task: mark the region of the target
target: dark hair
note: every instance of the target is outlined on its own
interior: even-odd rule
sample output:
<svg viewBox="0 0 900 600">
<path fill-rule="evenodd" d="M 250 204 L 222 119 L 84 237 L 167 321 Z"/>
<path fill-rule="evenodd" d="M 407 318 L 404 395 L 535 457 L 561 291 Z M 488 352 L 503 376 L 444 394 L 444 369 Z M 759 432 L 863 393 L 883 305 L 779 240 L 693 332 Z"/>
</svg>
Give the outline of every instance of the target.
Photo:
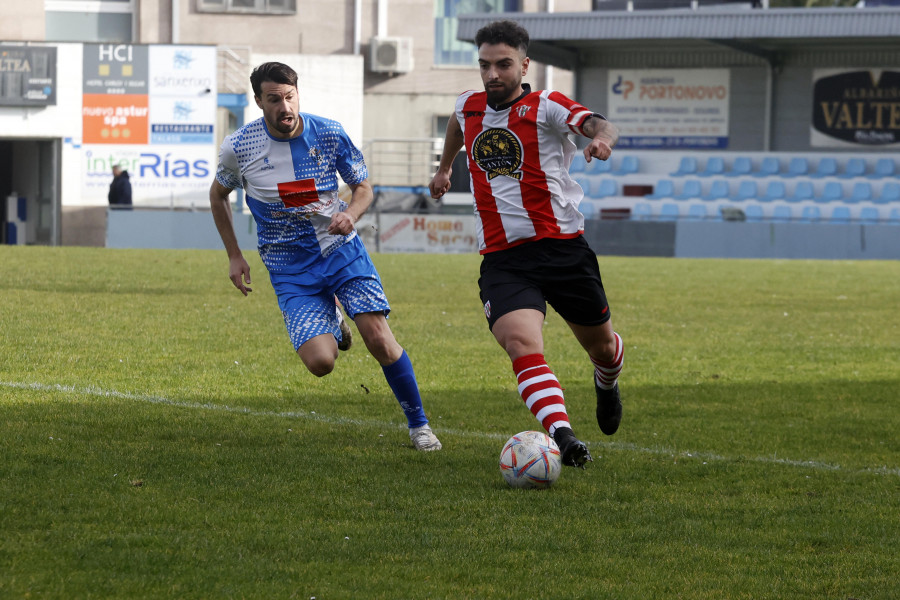
<svg viewBox="0 0 900 600">
<path fill-rule="evenodd" d="M 261 86 L 263 82 L 269 81 L 280 84 L 286 84 L 297 88 L 298 76 L 292 68 L 285 64 L 277 62 L 267 62 L 256 67 L 250 75 L 250 80 L 252 88 L 256 97 L 261 97 Z"/>
<path fill-rule="evenodd" d="M 508 20 L 495 21 L 479 29 L 475 37 L 475 45 L 480 48 L 481 44 L 504 44 L 520 50 L 524 55 L 527 51 L 530 40 L 528 32 L 516 22 Z"/>
</svg>

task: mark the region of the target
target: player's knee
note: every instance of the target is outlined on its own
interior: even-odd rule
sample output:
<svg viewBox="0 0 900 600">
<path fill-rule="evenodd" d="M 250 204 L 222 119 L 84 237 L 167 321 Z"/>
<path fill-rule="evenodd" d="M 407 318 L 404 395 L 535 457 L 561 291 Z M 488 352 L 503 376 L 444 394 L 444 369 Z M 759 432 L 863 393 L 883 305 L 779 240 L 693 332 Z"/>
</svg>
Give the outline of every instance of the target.
<svg viewBox="0 0 900 600">
<path fill-rule="evenodd" d="M 323 377 L 329 374 L 334 370 L 335 363 L 334 361 L 320 360 L 306 363 L 306 366 L 310 373 L 318 377 Z"/>
</svg>

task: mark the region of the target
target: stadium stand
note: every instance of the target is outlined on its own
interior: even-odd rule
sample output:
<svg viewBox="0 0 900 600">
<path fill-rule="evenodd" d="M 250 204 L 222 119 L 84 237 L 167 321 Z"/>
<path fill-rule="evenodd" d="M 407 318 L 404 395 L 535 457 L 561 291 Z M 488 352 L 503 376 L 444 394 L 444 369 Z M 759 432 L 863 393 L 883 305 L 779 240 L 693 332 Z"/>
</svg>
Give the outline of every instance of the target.
<svg viewBox="0 0 900 600">
<path fill-rule="evenodd" d="M 640 166 L 639 159 L 633 155 L 625 155 L 623 158 L 618 168 L 611 171 L 612 174 L 617 175 L 627 175 L 639 172 Z"/>
<path fill-rule="evenodd" d="M 600 175 L 609 173 L 612 169 L 612 160 L 597 160 L 595 159 L 585 165 L 584 172 L 589 175 Z"/>
<path fill-rule="evenodd" d="M 673 221 L 678 219 L 680 215 L 680 210 L 678 205 L 673 203 L 663 203 L 660 211 L 659 220 L 664 221 Z"/>
<path fill-rule="evenodd" d="M 746 221 L 751 222 L 759 222 L 763 220 L 763 211 L 761 206 L 757 204 L 749 204 L 744 207 L 744 212 L 746 217 Z"/>
<path fill-rule="evenodd" d="M 860 222 L 865 225 L 873 225 L 878 223 L 880 219 L 879 212 L 877 208 L 873 207 L 863 207 L 860 211 Z"/>
<path fill-rule="evenodd" d="M 731 169 L 723 173 L 724 176 L 729 177 L 749 176 L 752 171 L 752 162 L 750 158 L 746 156 L 737 156 L 734 160 Z"/>
<path fill-rule="evenodd" d="M 849 179 L 864 176 L 866 171 L 866 164 L 864 160 L 860 158 L 849 158 L 845 166 L 843 173 L 839 173 L 838 177 L 844 179 Z"/>
<path fill-rule="evenodd" d="M 830 215 L 829 222 L 836 224 L 848 224 L 850 221 L 850 209 L 846 206 L 840 205 L 833 208 Z"/>
<path fill-rule="evenodd" d="M 739 183 L 736 193 L 730 198 L 736 202 L 740 202 L 748 200 L 755 199 L 759 196 L 757 182 L 752 180 L 744 180 Z M 760 198 L 760 200 L 765 200 L 765 198 Z"/>
<path fill-rule="evenodd" d="M 652 217 L 652 210 L 651 205 L 645 202 L 638 202 L 633 206 L 631 214 L 632 219 L 637 220 L 650 220 Z"/>
<path fill-rule="evenodd" d="M 786 200 L 790 202 L 797 202 L 810 201 L 814 199 L 814 188 L 811 182 L 805 181 L 799 181 L 795 186 L 791 195 L 786 197 Z"/>
<path fill-rule="evenodd" d="M 600 199 L 618 195 L 618 187 L 616 181 L 610 178 L 604 178 L 600 179 L 592 179 L 590 185 L 590 198 Z"/>
<path fill-rule="evenodd" d="M 879 179 L 888 177 L 892 177 L 896 175 L 896 167 L 893 159 L 889 158 L 879 158 L 876 162 L 872 173 L 871 173 L 866 176 L 870 179 Z"/>
<path fill-rule="evenodd" d="M 704 204 L 699 204 L 695 203 L 689 205 L 686 219 L 691 220 L 704 220 L 708 217 L 707 206 Z"/>
<path fill-rule="evenodd" d="M 813 199 L 817 202 L 824 203 L 843 200 L 843 186 L 838 182 L 831 181 L 826 182 L 821 194 Z"/>
<path fill-rule="evenodd" d="M 772 221 L 775 222 L 786 223 L 791 221 L 793 217 L 791 205 L 779 204 L 773 207 Z"/>
<path fill-rule="evenodd" d="M 767 202 L 785 199 L 787 195 L 785 183 L 781 181 L 771 181 L 767 184 L 765 193 L 758 199 L 763 202 Z M 812 189 L 810 186 L 810 194 L 812 194 Z"/>
<path fill-rule="evenodd" d="M 810 223 L 819 222 L 821 218 L 821 212 L 818 206 L 810 205 L 803 207 L 801 214 L 800 221 Z"/>
<path fill-rule="evenodd" d="M 704 169 L 698 172 L 696 176 L 703 177 L 722 176 L 725 171 L 725 167 L 724 158 L 717 156 L 713 156 L 707 159 Z"/>
<path fill-rule="evenodd" d="M 871 201 L 873 197 L 871 185 L 867 182 L 856 182 L 853 186 L 850 196 L 844 200 L 848 203 L 854 203 L 867 202 Z"/>
<path fill-rule="evenodd" d="M 700 180 L 690 179 L 684 182 L 681 192 L 673 197 L 675 200 L 684 200 L 699 199 L 702 193 Z"/>
<path fill-rule="evenodd" d="M 774 157 L 765 157 L 761 162 L 759 171 L 753 173 L 753 176 L 758 177 L 768 177 L 778 175 L 780 172 L 780 163 L 778 159 Z"/>
<path fill-rule="evenodd" d="M 837 162 L 834 158 L 828 157 L 823 157 L 818 162 L 816 170 L 810 176 L 814 178 L 834 177 L 837 173 Z"/>
<path fill-rule="evenodd" d="M 900 202 L 900 183 L 892 182 L 887 182 L 883 184 L 880 194 L 875 198 L 871 201 L 876 204 L 887 204 Z"/>
<path fill-rule="evenodd" d="M 644 196 L 647 199 L 655 200 L 653 199 L 673 198 L 675 194 L 675 190 L 673 181 L 669 179 L 661 179 L 656 182 L 653 192 Z"/>
<path fill-rule="evenodd" d="M 727 199 L 730 193 L 729 189 L 729 185 L 727 181 L 723 179 L 719 179 L 712 181 L 708 192 L 700 197 L 705 201 L 713 201 Z"/>
<path fill-rule="evenodd" d="M 789 162 L 787 171 L 782 175 L 785 177 L 799 177 L 808 175 L 809 171 L 809 161 L 804 157 L 794 157 Z"/>
<path fill-rule="evenodd" d="M 677 171 L 670 173 L 670 177 L 680 177 L 688 175 L 696 175 L 698 171 L 698 162 L 695 156 L 685 156 L 681 158 Z"/>
<path fill-rule="evenodd" d="M 895 207 L 890 210 L 889 215 L 886 222 L 890 224 L 900 225 L 900 207 Z"/>
</svg>

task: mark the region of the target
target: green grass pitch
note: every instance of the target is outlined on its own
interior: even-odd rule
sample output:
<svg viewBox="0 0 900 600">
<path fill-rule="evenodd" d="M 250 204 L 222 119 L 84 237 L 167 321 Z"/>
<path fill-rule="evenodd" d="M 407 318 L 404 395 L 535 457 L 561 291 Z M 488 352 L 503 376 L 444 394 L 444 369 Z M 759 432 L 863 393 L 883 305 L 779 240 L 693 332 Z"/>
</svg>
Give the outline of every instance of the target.
<svg viewBox="0 0 900 600">
<path fill-rule="evenodd" d="M 543 492 L 507 489 L 496 464 L 507 437 L 538 425 L 516 394 L 510 363 L 487 331 L 477 293 L 477 255 L 374 255 L 394 310 L 389 322 L 415 365 L 427 412 L 445 450 L 418 454 L 410 445 L 403 418 L 376 364 L 358 340 L 326 379 L 308 375 L 291 349 L 264 267 L 250 254 L 254 292 L 246 299 L 230 285 L 224 251 L 150 251 L 2 246 L 0 257 L 0 598 L 577 599 L 900 599 L 897 554 L 900 537 L 900 262 L 692 260 L 600 257 L 615 325 L 627 345 L 621 384 L 626 413 L 619 433 L 607 438 L 596 427 L 590 364 L 561 320 L 550 310 L 545 327 L 546 357 L 563 385 L 576 434 L 589 443 L 595 462 L 584 472 L 566 468 L 554 487 Z"/>
</svg>

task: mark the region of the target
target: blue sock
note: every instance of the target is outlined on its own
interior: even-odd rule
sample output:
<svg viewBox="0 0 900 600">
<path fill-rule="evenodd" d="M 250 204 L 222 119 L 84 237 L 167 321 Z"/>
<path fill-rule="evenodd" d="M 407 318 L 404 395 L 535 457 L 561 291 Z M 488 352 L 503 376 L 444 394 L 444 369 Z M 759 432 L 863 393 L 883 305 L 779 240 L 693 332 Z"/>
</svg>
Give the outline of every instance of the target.
<svg viewBox="0 0 900 600">
<path fill-rule="evenodd" d="M 410 428 L 423 426 L 428 423 L 422 404 L 417 383 L 411 362 L 405 350 L 402 355 L 395 363 L 382 367 L 386 379 L 405 414 Z"/>
</svg>

